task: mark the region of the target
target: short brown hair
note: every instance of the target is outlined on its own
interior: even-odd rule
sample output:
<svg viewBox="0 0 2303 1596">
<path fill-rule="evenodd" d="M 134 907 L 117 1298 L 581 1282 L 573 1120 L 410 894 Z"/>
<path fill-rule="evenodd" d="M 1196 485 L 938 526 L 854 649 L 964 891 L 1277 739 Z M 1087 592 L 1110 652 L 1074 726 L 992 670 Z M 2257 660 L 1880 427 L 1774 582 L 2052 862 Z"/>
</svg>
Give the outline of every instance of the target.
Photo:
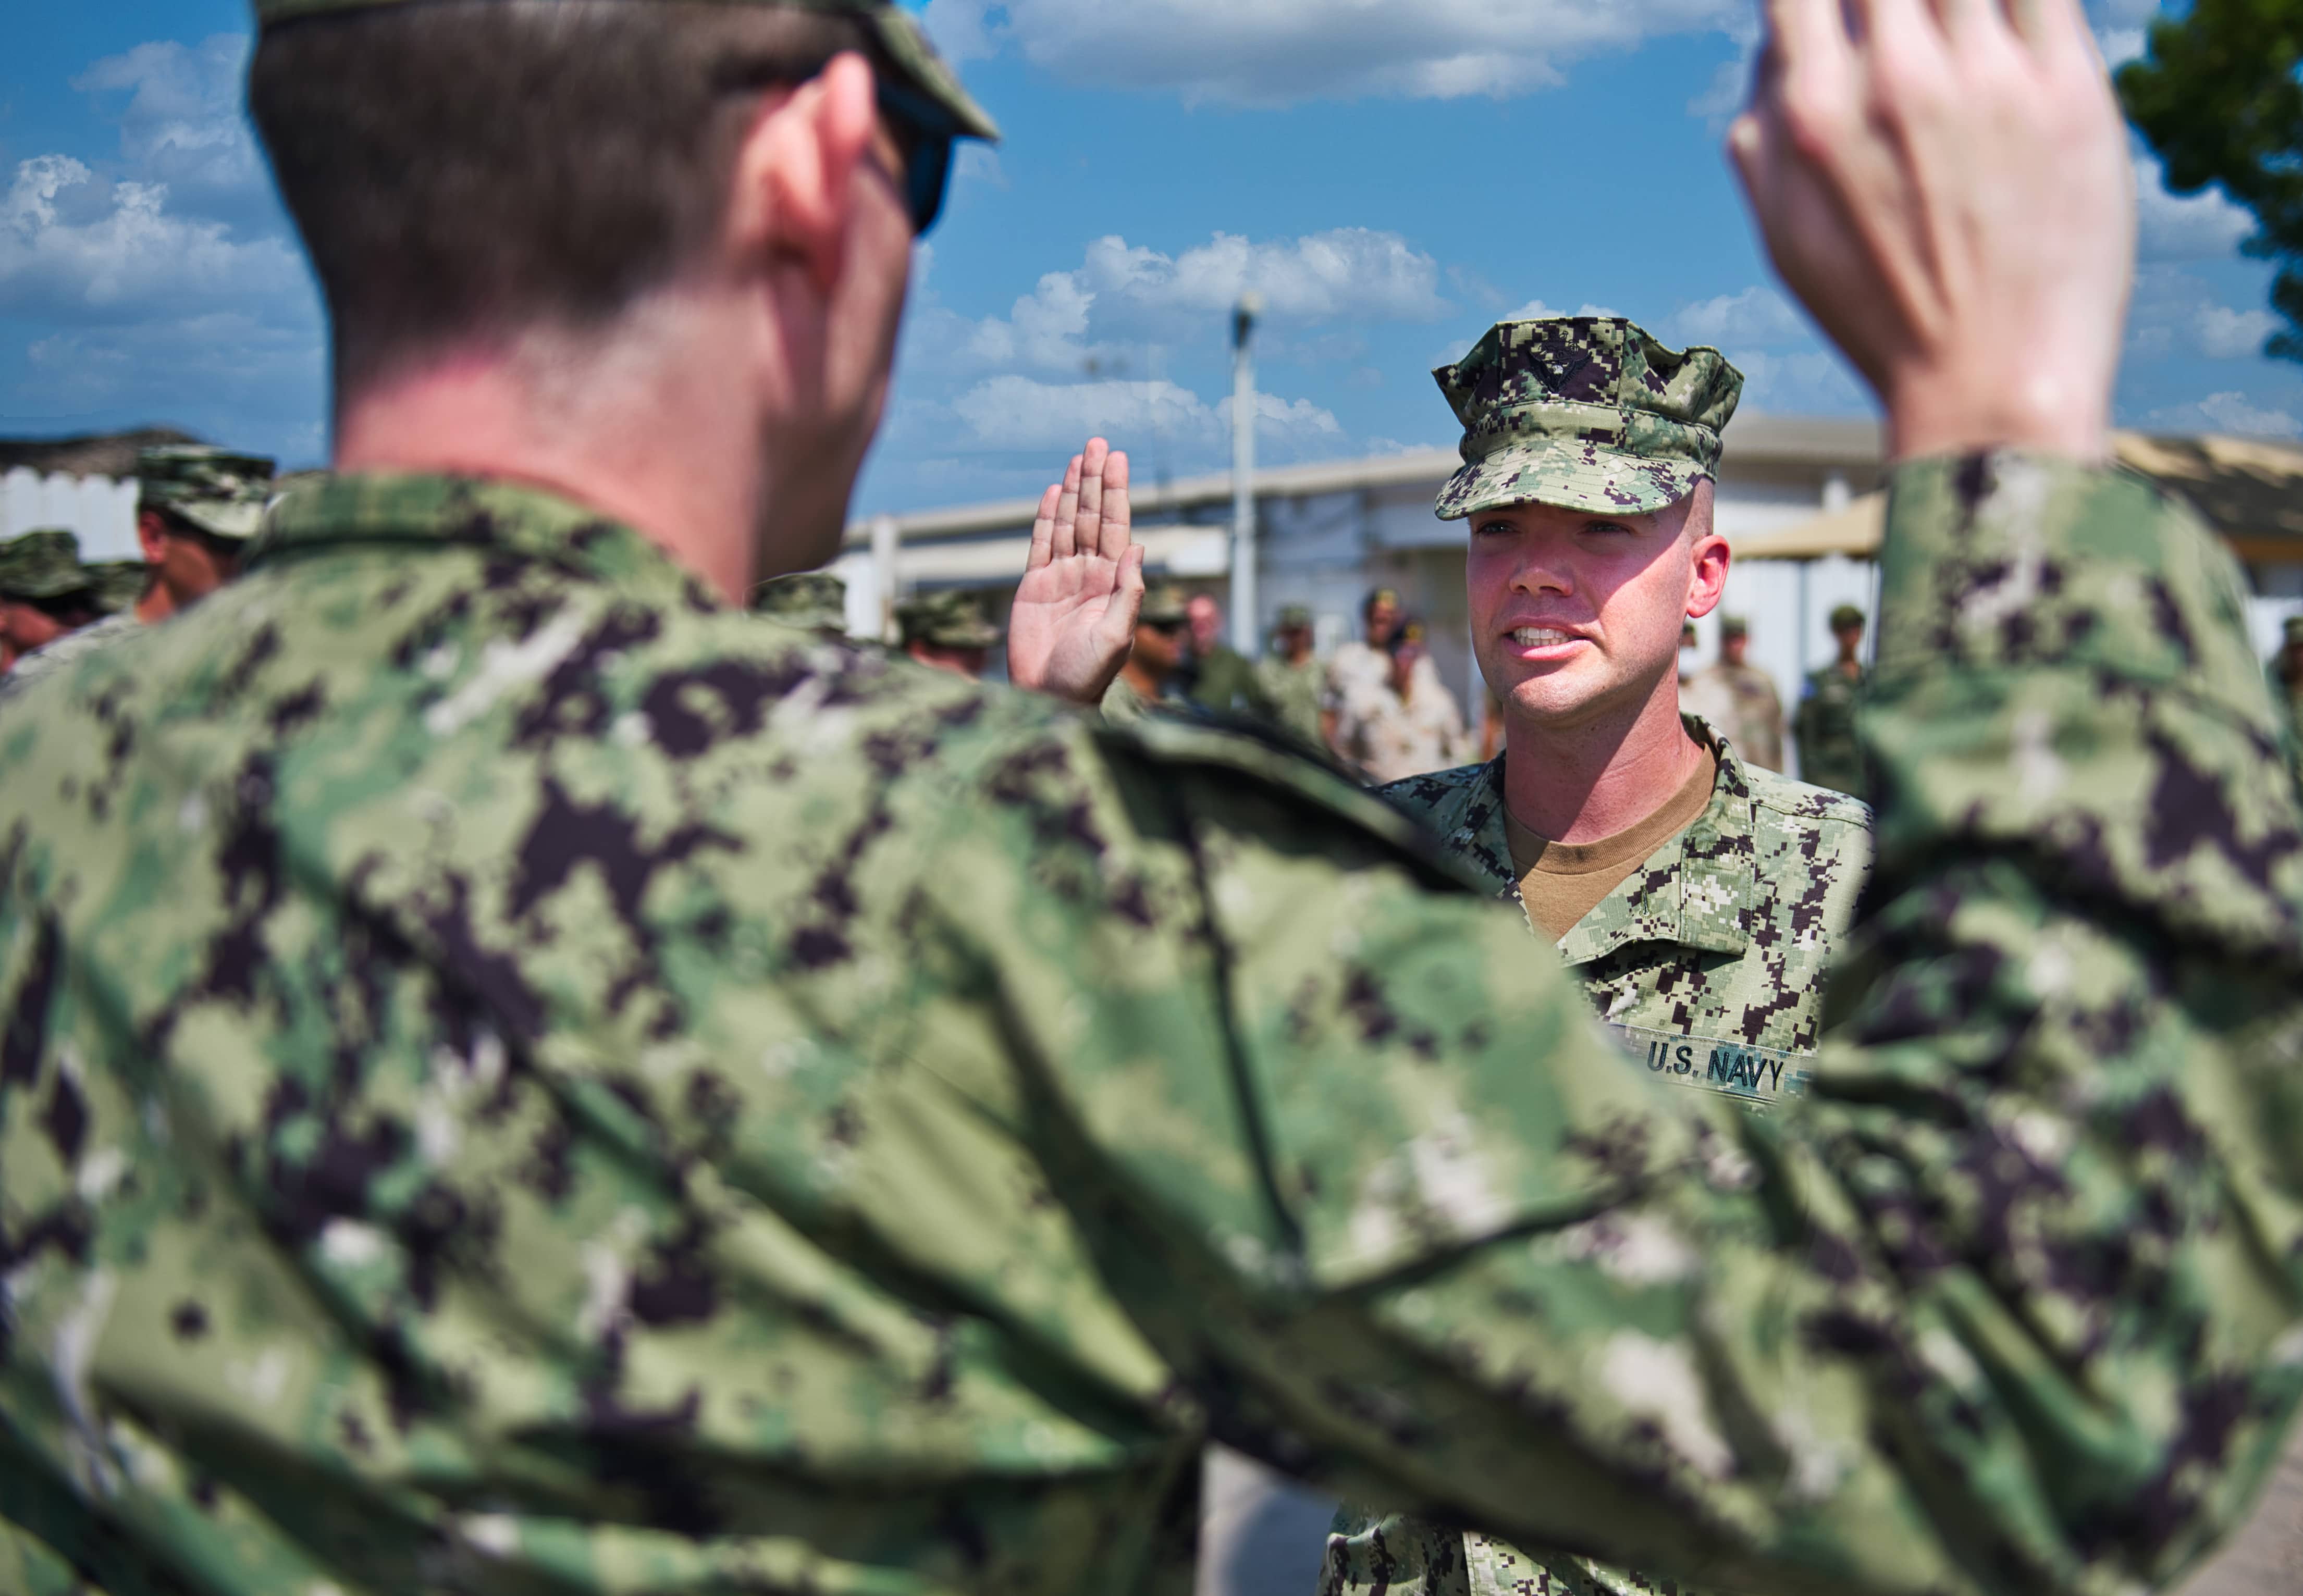
<svg viewBox="0 0 2303 1596">
<path fill-rule="evenodd" d="M 249 103 L 286 205 L 296 219 L 331 311 L 337 393 L 349 393 L 452 343 L 551 324 L 578 330 L 605 323 L 642 292 L 667 282 L 715 238 L 755 91 L 807 80 L 844 49 L 874 54 L 866 29 L 850 16 L 775 5 L 632 4 L 628 0 L 433 0 L 273 25 L 265 30 L 250 68 Z"/>
</svg>

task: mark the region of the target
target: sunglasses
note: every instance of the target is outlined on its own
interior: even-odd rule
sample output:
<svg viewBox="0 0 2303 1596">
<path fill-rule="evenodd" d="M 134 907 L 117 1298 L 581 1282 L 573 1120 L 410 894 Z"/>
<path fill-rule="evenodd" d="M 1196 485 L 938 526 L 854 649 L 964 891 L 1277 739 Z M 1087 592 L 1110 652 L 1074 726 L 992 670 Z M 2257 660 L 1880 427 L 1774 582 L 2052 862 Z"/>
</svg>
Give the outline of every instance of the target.
<svg viewBox="0 0 2303 1596">
<path fill-rule="evenodd" d="M 903 189 L 915 237 L 924 236 L 939 218 L 948 190 L 955 132 L 949 113 L 928 98 L 888 80 L 883 73 L 879 82 L 877 97 L 880 111 L 894 130 L 904 155 Z"/>
<path fill-rule="evenodd" d="M 1162 634 L 1172 634 L 1182 632 L 1189 623 L 1182 619 L 1169 620 L 1144 620 L 1142 625 Z"/>
</svg>

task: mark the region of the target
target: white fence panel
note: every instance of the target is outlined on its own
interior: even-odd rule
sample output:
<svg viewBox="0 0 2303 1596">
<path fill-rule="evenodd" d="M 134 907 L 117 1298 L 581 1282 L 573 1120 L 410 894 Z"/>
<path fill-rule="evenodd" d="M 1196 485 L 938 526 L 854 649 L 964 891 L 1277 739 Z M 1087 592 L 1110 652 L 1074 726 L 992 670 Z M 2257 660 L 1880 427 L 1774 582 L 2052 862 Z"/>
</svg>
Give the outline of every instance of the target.
<svg viewBox="0 0 2303 1596">
<path fill-rule="evenodd" d="M 139 558 L 135 525 L 136 483 L 100 476 L 42 475 L 21 466 L 0 477 L 0 539 L 38 528 L 61 527 L 73 532 L 80 541 L 82 558 L 91 561 Z"/>
</svg>

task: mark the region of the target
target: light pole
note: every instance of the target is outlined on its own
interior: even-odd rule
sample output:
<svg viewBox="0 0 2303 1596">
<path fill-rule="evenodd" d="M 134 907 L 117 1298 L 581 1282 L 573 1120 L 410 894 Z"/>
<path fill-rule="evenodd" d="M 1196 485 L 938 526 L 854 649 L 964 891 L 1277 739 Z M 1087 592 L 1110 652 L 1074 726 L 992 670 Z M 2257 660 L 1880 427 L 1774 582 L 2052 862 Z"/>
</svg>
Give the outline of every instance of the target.
<svg viewBox="0 0 2303 1596">
<path fill-rule="evenodd" d="M 1259 653 L 1256 531 L 1253 486 L 1255 400 L 1252 339 L 1254 324 L 1263 307 L 1260 297 L 1251 290 L 1242 295 L 1234 315 L 1235 391 L 1233 399 L 1233 520 L 1230 589 L 1233 646 L 1241 655 L 1253 659 Z"/>
</svg>

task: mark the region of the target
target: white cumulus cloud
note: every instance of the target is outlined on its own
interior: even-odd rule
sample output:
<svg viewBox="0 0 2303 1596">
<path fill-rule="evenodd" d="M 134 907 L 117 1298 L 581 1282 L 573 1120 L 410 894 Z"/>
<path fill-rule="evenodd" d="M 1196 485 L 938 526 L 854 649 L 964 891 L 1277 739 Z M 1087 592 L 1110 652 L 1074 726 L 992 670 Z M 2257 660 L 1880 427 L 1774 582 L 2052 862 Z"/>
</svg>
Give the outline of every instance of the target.
<svg viewBox="0 0 2303 1596">
<path fill-rule="evenodd" d="M 305 464 L 319 454 L 325 405 L 325 340 L 317 298 L 275 200 L 240 103 L 248 38 L 221 34 L 197 44 L 155 40 L 95 63 L 71 81 L 113 126 L 115 148 L 47 150 L 0 169 L 0 315 L 30 324 L 23 342 L 5 350 L 0 411 L 58 425 L 160 420 Z"/>
<path fill-rule="evenodd" d="M 156 40 L 97 62 L 72 81 L 73 88 L 101 97 L 126 96 L 118 115 L 122 154 L 152 175 L 185 189 L 195 187 L 230 191 L 260 191 L 265 181 L 262 163 L 241 112 L 241 80 L 250 41 L 244 35 L 217 35 L 197 46 Z"/>
<path fill-rule="evenodd" d="M 924 285 L 907 338 L 907 367 L 924 371 L 1018 369 L 1071 373 L 1124 365 L 1147 345 L 1200 342 L 1221 328 L 1244 292 L 1257 292 L 1279 336 L 1276 348 L 1309 359 L 1333 353 L 1336 336 L 1307 336 L 1321 323 L 1430 320 L 1449 308 L 1438 292 L 1438 265 L 1395 232 L 1345 228 L 1290 239 L 1260 240 L 1222 232 L 1175 256 L 1108 235 L 1086 245 L 1079 266 L 1045 273 L 1001 315 L 969 319 L 947 308 Z"/>
<path fill-rule="evenodd" d="M 2164 168 L 2155 157 L 2141 155 L 2135 158 L 2138 211 L 2138 252 L 2145 260 L 2206 259 L 2231 256 L 2256 228 L 2252 214 L 2216 189 L 2183 197 L 2171 194 L 2165 186 Z"/>
<path fill-rule="evenodd" d="M 2282 325 L 2280 317 L 2264 309 L 2238 309 L 2212 304 L 2200 307 L 2197 320 L 2200 352 L 2215 358 L 2237 358 L 2259 355 L 2265 340 Z"/>
<path fill-rule="evenodd" d="M 86 164 L 67 155 L 48 155 L 21 162 L 0 206 L 0 307 L 17 313 L 74 317 L 173 306 L 205 306 L 252 295 L 299 291 L 299 269 L 293 253 L 280 238 L 238 240 L 225 224 L 172 213 L 167 184 L 130 181 L 101 183 Z"/>
<path fill-rule="evenodd" d="M 1556 84 L 1564 63 L 1601 51 L 1632 47 L 1653 38 L 1694 31 L 1749 29 L 1748 6 L 1737 0 L 932 0 L 924 19 L 946 50 L 957 57 L 984 56 L 1008 46 L 1059 78 L 1075 83 L 1179 91 L 1188 98 L 1277 105 L 1319 97 L 1509 96 Z"/>
<path fill-rule="evenodd" d="M 2241 391 L 2231 391 L 2214 393 L 2195 403 L 2155 409 L 2144 417 L 2147 426 L 2158 431 L 2182 433 L 2206 432 L 2283 438 L 2303 437 L 2303 424 L 2286 410 L 2265 407 Z"/>
<path fill-rule="evenodd" d="M 1769 347 L 1811 340 L 1807 323 L 1780 292 L 1765 285 L 1754 285 L 1734 296 L 1722 296 L 1683 307 L 1667 323 L 1670 333 L 1683 342 L 1722 348 L 1749 346 Z"/>
<path fill-rule="evenodd" d="M 1232 406 L 1229 397 L 1211 406 L 1189 389 L 1168 380 L 1111 380 L 1052 383 L 1011 372 L 983 380 L 953 401 L 950 409 L 968 429 L 973 446 L 987 450 L 1066 450 L 1092 433 L 1129 440 L 1160 439 L 1180 444 L 1212 445 L 1228 435 Z M 1257 436 L 1286 444 L 1342 436 L 1342 430 L 1334 414 L 1309 401 L 1257 394 Z"/>
</svg>

